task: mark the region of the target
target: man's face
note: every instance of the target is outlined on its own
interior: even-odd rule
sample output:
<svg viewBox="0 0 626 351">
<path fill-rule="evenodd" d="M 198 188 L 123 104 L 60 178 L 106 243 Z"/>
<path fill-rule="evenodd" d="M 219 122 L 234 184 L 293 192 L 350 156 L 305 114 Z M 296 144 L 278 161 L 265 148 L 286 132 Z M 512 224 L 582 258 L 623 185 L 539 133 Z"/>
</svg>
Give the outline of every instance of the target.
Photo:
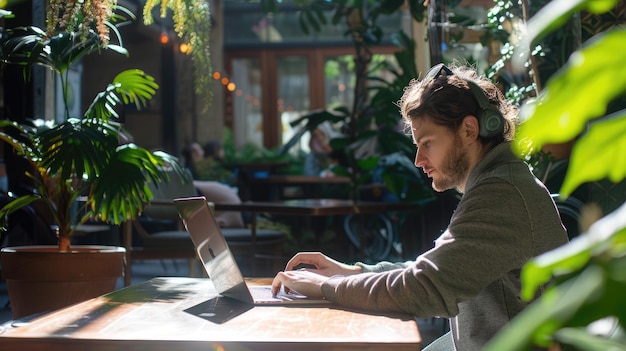
<svg viewBox="0 0 626 351">
<path fill-rule="evenodd" d="M 455 188 L 463 187 L 468 173 L 469 163 L 467 152 L 463 147 L 461 140 L 458 134 L 443 126 L 438 125 L 434 123 L 428 118 L 422 118 L 411 122 L 411 129 L 414 142 L 417 147 L 415 162 L 416 167 L 421 168 L 432 181 L 432 186 L 435 191 L 443 191 Z"/>
</svg>

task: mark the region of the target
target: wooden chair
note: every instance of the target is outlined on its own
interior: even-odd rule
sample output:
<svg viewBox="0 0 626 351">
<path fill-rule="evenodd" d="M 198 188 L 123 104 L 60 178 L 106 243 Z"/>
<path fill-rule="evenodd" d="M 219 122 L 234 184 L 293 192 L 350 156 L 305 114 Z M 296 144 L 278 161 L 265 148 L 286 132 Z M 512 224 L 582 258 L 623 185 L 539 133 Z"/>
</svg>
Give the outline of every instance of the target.
<svg viewBox="0 0 626 351">
<path fill-rule="evenodd" d="M 192 242 L 182 223 L 173 202 L 174 198 L 197 196 L 197 191 L 191 181 L 184 182 L 176 174 L 171 174 L 170 181 L 161 183 L 157 185 L 149 184 L 155 197 L 145 208 L 140 218 L 124 224 L 124 246 L 127 251 L 127 261 L 124 280 L 125 286 L 130 285 L 132 272 L 131 267 L 132 260 L 140 260 L 187 259 L 190 266 L 190 275 L 194 276 L 196 259 L 196 253 Z M 269 259 L 276 263 L 271 269 L 279 270 L 277 263 L 284 264 L 283 247 L 285 240 L 285 235 L 279 231 L 271 230 L 257 230 L 254 238 L 250 228 L 222 228 L 223 233 L 234 255 L 245 275 L 258 275 L 257 259 Z M 248 266 L 252 269 L 244 270 Z"/>
</svg>

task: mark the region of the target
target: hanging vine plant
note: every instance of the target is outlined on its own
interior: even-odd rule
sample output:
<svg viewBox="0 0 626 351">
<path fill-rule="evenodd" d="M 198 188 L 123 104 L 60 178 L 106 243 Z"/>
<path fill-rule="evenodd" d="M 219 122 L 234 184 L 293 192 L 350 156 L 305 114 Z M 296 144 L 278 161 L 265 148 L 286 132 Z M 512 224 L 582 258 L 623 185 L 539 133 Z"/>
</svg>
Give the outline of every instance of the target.
<svg viewBox="0 0 626 351">
<path fill-rule="evenodd" d="M 184 42 L 188 43 L 191 49 L 188 52 L 191 56 L 194 68 L 195 90 L 196 94 L 201 95 L 206 94 L 206 98 L 205 110 L 210 102 L 210 88 L 212 72 L 212 68 L 210 60 L 210 43 L 211 21 L 209 3 L 205 0 L 147 0 L 144 6 L 143 13 L 144 24 L 149 25 L 154 22 L 152 11 L 155 7 L 160 6 L 160 17 L 165 19 L 169 8 L 173 13 L 174 29 L 177 34 Z"/>
<path fill-rule="evenodd" d="M 206 95 L 206 109 L 210 100 L 210 89 L 212 70 L 210 59 L 210 43 L 211 23 L 210 8 L 207 0 L 147 0 L 143 9 L 143 20 L 145 25 L 150 25 L 154 23 L 153 11 L 158 5 L 160 17 L 165 18 L 168 14 L 168 10 L 172 11 L 175 32 L 184 42 L 189 44 L 190 48 L 187 52 L 191 57 L 194 68 L 194 83 L 196 95 Z M 117 0 L 91 0 L 87 1 L 67 0 L 50 0 L 50 6 L 47 15 L 47 32 L 49 36 L 62 31 L 73 31 L 87 35 L 90 29 L 95 29 L 100 37 L 102 43 L 106 46 L 109 42 L 111 30 L 115 32 L 117 38 L 121 38 L 115 26 L 111 25 L 116 16 L 114 9 L 125 9 L 117 4 Z"/>
</svg>

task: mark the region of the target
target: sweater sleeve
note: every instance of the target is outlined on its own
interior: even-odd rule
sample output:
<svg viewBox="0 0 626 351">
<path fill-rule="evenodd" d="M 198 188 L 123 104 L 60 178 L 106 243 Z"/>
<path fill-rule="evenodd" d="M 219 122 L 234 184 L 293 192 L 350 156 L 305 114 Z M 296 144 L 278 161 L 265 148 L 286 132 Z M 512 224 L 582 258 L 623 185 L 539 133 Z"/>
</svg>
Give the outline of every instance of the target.
<svg viewBox="0 0 626 351">
<path fill-rule="evenodd" d="M 424 318 L 436 316 L 451 317 L 458 314 L 458 304 L 476 295 L 492 282 L 502 277 L 508 272 L 519 268 L 530 256 L 532 241 L 526 207 L 523 200 L 515 187 L 504 181 L 494 179 L 484 181 L 472 189 L 473 194 L 467 193 L 459 204 L 447 230 L 437 239 L 435 247 L 409 263 L 392 264 L 384 263 L 373 266 L 364 266 L 366 273 L 347 277 L 337 276 L 329 278 L 322 286 L 322 291 L 327 299 L 348 307 L 373 311 L 406 312 Z"/>
<path fill-rule="evenodd" d="M 403 269 L 408 267 L 415 261 L 410 261 L 394 263 L 385 261 L 374 264 L 376 265 L 367 264 L 360 262 L 355 263 L 355 266 L 361 267 L 361 272 L 383 272 L 392 270 L 397 269 Z"/>
</svg>

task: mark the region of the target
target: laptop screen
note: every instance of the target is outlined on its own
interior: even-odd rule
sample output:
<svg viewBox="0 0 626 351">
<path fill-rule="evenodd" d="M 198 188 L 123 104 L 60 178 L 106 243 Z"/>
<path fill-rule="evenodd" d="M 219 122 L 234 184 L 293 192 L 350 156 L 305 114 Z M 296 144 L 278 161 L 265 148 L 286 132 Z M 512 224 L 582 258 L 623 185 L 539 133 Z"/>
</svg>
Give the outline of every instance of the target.
<svg viewBox="0 0 626 351">
<path fill-rule="evenodd" d="M 203 265 L 206 272 L 211 279 L 218 293 L 225 296 L 252 303 L 253 301 L 240 270 L 217 223 L 204 196 L 174 199 L 174 203 L 187 230 L 194 244 L 197 255 Z"/>
</svg>

